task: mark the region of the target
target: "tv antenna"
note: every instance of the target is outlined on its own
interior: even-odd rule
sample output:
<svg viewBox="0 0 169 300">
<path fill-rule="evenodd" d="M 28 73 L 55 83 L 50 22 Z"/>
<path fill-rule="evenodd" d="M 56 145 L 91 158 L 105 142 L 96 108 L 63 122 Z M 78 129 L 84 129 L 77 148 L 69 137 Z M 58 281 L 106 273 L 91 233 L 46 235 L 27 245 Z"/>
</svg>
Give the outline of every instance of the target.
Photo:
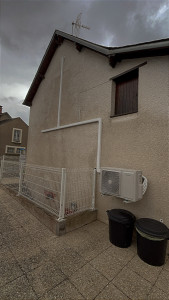
<svg viewBox="0 0 169 300">
<path fill-rule="evenodd" d="M 90 30 L 90 27 L 86 26 L 81 24 L 81 19 L 82 13 L 83 12 L 79 13 L 75 22 L 73 20 L 72 25 L 72 35 L 76 36 L 77 37 L 78 37 L 80 32 L 80 28 L 84 28 Z"/>
</svg>

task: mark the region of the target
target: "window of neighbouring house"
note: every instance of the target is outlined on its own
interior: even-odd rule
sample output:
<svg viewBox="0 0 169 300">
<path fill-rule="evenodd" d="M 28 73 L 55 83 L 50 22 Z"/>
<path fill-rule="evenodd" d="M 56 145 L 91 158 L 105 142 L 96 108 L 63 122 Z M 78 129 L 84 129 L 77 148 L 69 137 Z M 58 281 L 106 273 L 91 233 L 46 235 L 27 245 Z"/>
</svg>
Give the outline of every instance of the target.
<svg viewBox="0 0 169 300">
<path fill-rule="evenodd" d="M 25 154 L 26 150 L 26 148 L 25 147 L 21 147 L 11 146 L 6 145 L 5 153 L 8 154 Z"/>
<path fill-rule="evenodd" d="M 13 128 L 12 138 L 12 142 L 17 143 L 21 143 L 22 137 L 22 129 Z"/>
<path fill-rule="evenodd" d="M 6 146 L 6 150 L 5 153 L 10 154 L 15 154 L 15 147 L 11 146 Z"/>
<path fill-rule="evenodd" d="M 111 116 L 119 116 L 138 112 L 138 68 L 131 71 L 125 73 L 114 78 L 113 79 L 115 86 L 115 91 L 114 96 L 112 100 L 112 107 Z"/>
<path fill-rule="evenodd" d="M 16 154 L 25 154 L 25 148 L 23 147 L 16 147 Z"/>
</svg>

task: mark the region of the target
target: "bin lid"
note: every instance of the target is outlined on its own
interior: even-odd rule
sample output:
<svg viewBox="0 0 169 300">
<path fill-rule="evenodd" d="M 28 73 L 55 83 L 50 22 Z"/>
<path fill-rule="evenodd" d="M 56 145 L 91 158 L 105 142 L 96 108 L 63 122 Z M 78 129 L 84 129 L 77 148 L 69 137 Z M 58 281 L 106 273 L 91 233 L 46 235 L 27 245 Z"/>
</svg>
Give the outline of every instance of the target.
<svg viewBox="0 0 169 300">
<path fill-rule="evenodd" d="M 136 221 L 136 229 L 137 229 L 142 232 L 151 236 L 161 238 L 168 239 L 169 237 L 169 230 L 166 225 L 156 220 L 147 218 L 141 218 Z"/>
<path fill-rule="evenodd" d="M 126 210 L 122 209 L 111 209 L 113 210 L 108 210 L 107 212 L 109 219 L 116 221 L 123 224 L 127 224 L 134 223 L 136 218 L 135 217 L 132 213 Z"/>
</svg>

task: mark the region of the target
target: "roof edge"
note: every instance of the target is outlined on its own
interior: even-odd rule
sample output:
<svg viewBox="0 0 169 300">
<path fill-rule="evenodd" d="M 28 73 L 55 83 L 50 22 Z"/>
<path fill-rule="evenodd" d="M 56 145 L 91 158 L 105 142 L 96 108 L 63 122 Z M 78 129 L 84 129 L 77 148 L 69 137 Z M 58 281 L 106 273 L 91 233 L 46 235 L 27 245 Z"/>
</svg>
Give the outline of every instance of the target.
<svg viewBox="0 0 169 300">
<path fill-rule="evenodd" d="M 58 30 L 55 30 L 44 55 L 37 71 L 23 103 L 25 105 L 31 107 L 33 99 L 38 89 L 41 82 L 45 77 L 44 77 L 50 63 L 54 55 L 57 48 L 63 43 L 64 39 L 68 40 L 76 44 L 89 49 L 106 56 L 109 58 L 109 64 L 113 67 L 115 67 L 116 63 L 121 61 L 123 59 L 130 58 L 128 59 L 139 57 L 153 56 L 158 55 L 167 55 L 169 52 L 169 38 L 160 40 L 151 41 L 149 42 L 130 45 L 119 47 L 108 47 L 96 44 L 69 34 Z M 78 47 L 76 48 L 81 52 L 81 47 L 80 51 Z"/>
</svg>

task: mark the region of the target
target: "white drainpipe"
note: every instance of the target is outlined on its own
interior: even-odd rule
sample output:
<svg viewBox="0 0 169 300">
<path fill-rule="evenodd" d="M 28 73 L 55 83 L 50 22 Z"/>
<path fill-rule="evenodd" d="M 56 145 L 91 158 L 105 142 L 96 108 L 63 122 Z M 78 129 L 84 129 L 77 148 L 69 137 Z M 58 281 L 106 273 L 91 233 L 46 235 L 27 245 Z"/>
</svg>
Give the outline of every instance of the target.
<svg viewBox="0 0 169 300">
<path fill-rule="evenodd" d="M 83 121 L 66 125 L 60 126 L 60 113 L 61 109 L 62 91 L 63 71 L 64 59 L 66 58 L 62 57 L 61 59 L 61 63 L 60 80 L 59 98 L 58 109 L 58 114 L 57 127 L 52 128 L 40 131 L 43 133 L 54 131 L 77 126 L 98 122 L 98 135 L 97 152 L 97 169 L 96 167 L 97 172 L 100 172 L 100 166 L 101 148 L 101 140 L 102 126 L 102 122 L 101 118 L 99 118 Z"/>
<path fill-rule="evenodd" d="M 102 125 L 102 119 L 100 118 L 95 118 L 97 119 L 93 119 L 79 122 L 66 125 L 60 126 L 59 126 L 52 128 L 40 131 L 43 133 L 59 130 L 72 127 L 83 125 L 87 124 L 94 123 L 98 122 L 98 134 L 97 151 L 97 172 L 100 172 L 100 165 L 101 149 L 101 141 Z"/>
<path fill-rule="evenodd" d="M 64 57 L 62 57 L 61 60 L 61 64 L 60 79 L 60 83 L 59 96 L 58 111 L 58 116 L 57 125 L 59 128 L 60 124 L 60 114 L 61 106 L 62 92 L 62 88 L 63 74 Z"/>
</svg>

